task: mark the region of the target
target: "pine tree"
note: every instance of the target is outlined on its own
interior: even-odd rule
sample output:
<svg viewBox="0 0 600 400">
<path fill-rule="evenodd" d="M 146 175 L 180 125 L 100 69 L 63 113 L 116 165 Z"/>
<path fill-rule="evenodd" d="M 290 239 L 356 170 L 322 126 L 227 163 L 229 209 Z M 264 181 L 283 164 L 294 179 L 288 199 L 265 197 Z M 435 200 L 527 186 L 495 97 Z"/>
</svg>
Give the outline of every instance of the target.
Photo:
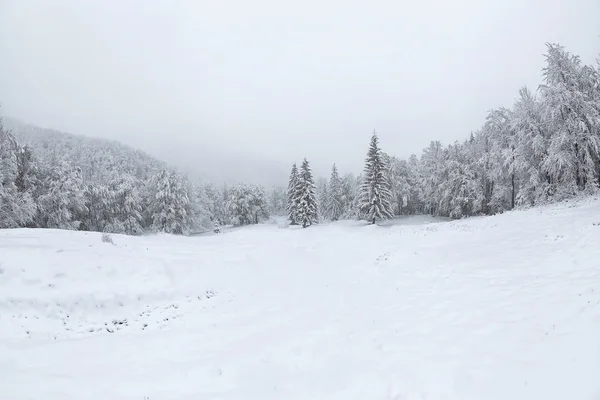
<svg viewBox="0 0 600 400">
<path fill-rule="evenodd" d="M 296 163 L 294 163 L 291 170 L 288 187 L 287 194 L 287 207 L 286 207 L 291 225 L 297 225 L 299 221 L 298 218 L 298 204 L 295 197 L 296 193 L 296 189 L 298 182 L 298 172 L 297 168 Z"/>
<path fill-rule="evenodd" d="M 329 219 L 330 217 L 325 206 L 328 200 L 329 194 L 328 181 L 324 178 L 319 178 L 317 182 L 316 187 L 317 206 L 319 210 L 319 217 L 325 219 Z"/>
<path fill-rule="evenodd" d="M 143 233 L 142 222 L 142 203 L 140 194 L 137 188 L 139 185 L 135 178 L 129 175 L 124 175 L 111 181 L 110 190 L 112 194 L 111 199 L 112 201 L 110 206 L 111 216 L 110 221 L 104 228 L 104 232 L 121 233 L 132 235 L 137 235 Z"/>
<path fill-rule="evenodd" d="M 64 162 L 51 169 L 44 183 L 44 192 L 38 199 L 38 226 L 48 228 L 75 230 L 79 228 L 81 222 L 80 217 L 85 214 L 86 210 L 83 185 L 80 168 L 74 168 L 66 162 Z"/>
<path fill-rule="evenodd" d="M 183 178 L 176 173 L 165 170 L 160 170 L 154 179 L 153 186 L 153 193 L 150 206 L 152 218 L 152 225 L 155 231 L 174 234 L 188 234 L 193 224 L 193 212 L 191 203 L 189 197 L 188 190 Z"/>
<path fill-rule="evenodd" d="M 393 214 L 393 210 L 391 200 L 392 196 L 389 183 L 385 173 L 386 167 L 381 151 L 378 145 L 378 138 L 376 132 L 373 132 L 367 157 L 360 192 L 360 201 L 359 206 L 361 215 L 373 224 L 379 219 L 392 218 Z"/>
<path fill-rule="evenodd" d="M 335 164 L 333 164 L 330 177 L 329 184 L 329 188 L 328 197 L 327 201 L 325 205 L 328 215 L 333 221 L 337 221 L 341 216 L 343 211 L 342 206 L 342 198 L 343 194 L 342 189 L 342 182 L 339 176 L 337 168 Z"/>
<path fill-rule="evenodd" d="M 13 135 L 4 129 L 2 121 L 0 118 L 0 228 L 14 228 L 24 226 L 31 222 L 35 214 L 36 208 L 30 193 L 30 188 L 26 181 L 26 176 L 23 170 L 23 163 L 19 162 L 27 150 L 18 145 Z"/>
<path fill-rule="evenodd" d="M 317 200 L 315 192 L 315 185 L 309 164 L 306 158 L 303 161 L 298 177 L 296 187 L 294 199 L 294 203 L 297 204 L 297 220 L 304 228 L 317 222 L 318 216 L 318 211 Z"/>
<path fill-rule="evenodd" d="M 84 200 L 86 208 L 84 212 L 81 216 L 81 224 L 79 228 L 86 231 L 105 232 L 105 228 L 111 221 L 114 217 L 113 213 L 114 193 L 108 186 L 96 183 L 91 183 L 86 186 L 84 190 Z M 111 233 L 121 233 L 119 232 L 111 231 Z"/>
<path fill-rule="evenodd" d="M 357 209 L 356 200 L 358 196 L 359 180 L 352 173 L 348 173 L 342 178 L 341 185 L 342 189 L 341 202 L 341 209 L 342 211 L 341 218 L 348 219 L 352 219 L 356 217 L 357 213 Z"/>
</svg>

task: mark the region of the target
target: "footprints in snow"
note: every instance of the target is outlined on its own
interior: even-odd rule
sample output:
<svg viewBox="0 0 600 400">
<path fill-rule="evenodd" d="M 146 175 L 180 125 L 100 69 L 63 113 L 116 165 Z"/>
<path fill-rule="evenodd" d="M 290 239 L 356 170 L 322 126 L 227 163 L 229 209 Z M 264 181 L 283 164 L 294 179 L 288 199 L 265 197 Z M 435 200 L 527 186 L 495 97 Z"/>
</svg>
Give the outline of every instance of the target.
<svg viewBox="0 0 600 400">
<path fill-rule="evenodd" d="M 188 314 L 197 310 L 201 303 L 216 296 L 215 292 L 207 291 L 201 295 L 186 296 L 181 301 L 158 304 L 142 304 L 140 298 L 135 302 L 126 305 L 124 301 L 111 302 L 112 307 L 108 308 L 102 303 L 94 305 L 87 304 L 97 311 L 92 313 L 89 308 L 82 306 L 78 302 L 68 305 L 64 305 L 58 302 L 52 306 L 48 304 L 26 309 L 26 313 L 14 313 L 8 322 L 12 325 L 17 325 L 28 337 L 49 335 L 55 339 L 78 336 L 88 336 L 92 334 L 113 334 L 123 331 L 145 331 L 149 329 L 161 329 L 176 320 L 183 318 Z M 20 308 L 21 302 L 9 302 L 14 306 Z M 111 318 L 108 314 L 114 314 Z"/>
</svg>

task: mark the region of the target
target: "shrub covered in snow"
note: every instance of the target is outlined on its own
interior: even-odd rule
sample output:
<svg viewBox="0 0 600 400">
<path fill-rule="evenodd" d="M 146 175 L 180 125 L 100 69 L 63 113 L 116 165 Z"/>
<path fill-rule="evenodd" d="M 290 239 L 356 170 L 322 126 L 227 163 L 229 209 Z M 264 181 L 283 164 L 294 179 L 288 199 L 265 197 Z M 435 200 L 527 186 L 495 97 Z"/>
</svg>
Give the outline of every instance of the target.
<svg viewBox="0 0 600 400">
<path fill-rule="evenodd" d="M 114 244 L 113 240 L 111 235 L 107 233 L 103 233 L 101 237 L 101 241 L 104 243 Z"/>
</svg>

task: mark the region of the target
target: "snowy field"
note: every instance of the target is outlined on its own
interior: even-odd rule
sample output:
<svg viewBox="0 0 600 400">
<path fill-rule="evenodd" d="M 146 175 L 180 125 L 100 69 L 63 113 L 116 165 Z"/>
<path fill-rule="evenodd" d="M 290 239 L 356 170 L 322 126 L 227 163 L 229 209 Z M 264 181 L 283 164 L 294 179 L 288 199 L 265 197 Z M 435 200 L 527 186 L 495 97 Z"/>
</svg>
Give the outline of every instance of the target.
<svg viewBox="0 0 600 400">
<path fill-rule="evenodd" d="M 258 399 L 346 400 L 555 399 L 600 400 L 600 200 L 587 200 L 484 218 L 440 223 L 427 218 L 402 220 L 383 227 L 343 222 L 302 229 L 271 224 L 225 231 L 221 234 L 187 238 L 162 235 L 143 237 L 113 236 L 114 244 L 102 243 L 100 234 L 46 230 L 0 230 L 0 399 L 91 400 Z"/>
</svg>

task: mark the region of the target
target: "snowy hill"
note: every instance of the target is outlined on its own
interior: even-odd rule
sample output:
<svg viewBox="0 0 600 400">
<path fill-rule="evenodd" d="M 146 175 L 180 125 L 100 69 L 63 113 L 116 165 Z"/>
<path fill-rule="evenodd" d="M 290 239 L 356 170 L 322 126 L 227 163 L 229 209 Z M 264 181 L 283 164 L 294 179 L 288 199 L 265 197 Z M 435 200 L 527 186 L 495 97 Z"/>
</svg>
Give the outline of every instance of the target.
<svg viewBox="0 0 600 400">
<path fill-rule="evenodd" d="M 141 151 L 116 141 L 94 138 L 57 131 L 23 123 L 15 119 L 4 117 L 3 121 L 5 125 L 15 136 L 18 142 L 31 148 L 36 156 L 42 161 L 52 165 L 64 160 L 82 169 L 84 178 L 103 183 L 110 180 L 114 174 L 129 174 L 140 179 L 148 179 L 155 170 L 165 167 L 165 163 Z"/>
<path fill-rule="evenodd" d="M 166 400 L 177 399 L 445 399 L 600 399 L 600 200 L 586 200 L 489 217 L 447 222 L 404 219 L 404 225 L 380 227 L 351 222 L 283 229 L 274 224 L 231 230 L 219 235 L 186 238 L 162 235 L 142 237 L 113 236 L 114 244 L 101 242 L 101 234 L 47 230 L 0 230 L 0 392 L 5 399 L 112 399 Z"/>
</svg>

